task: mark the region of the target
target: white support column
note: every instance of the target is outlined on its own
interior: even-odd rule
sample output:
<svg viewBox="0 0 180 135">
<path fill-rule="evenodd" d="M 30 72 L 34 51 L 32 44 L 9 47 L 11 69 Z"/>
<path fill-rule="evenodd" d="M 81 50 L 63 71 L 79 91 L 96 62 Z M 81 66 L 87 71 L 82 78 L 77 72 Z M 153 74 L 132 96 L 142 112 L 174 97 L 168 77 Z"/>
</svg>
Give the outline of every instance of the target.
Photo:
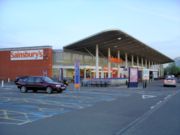
<svg viewBox="0 0 180 135">
<path fill-rule="evenodd" d="M 125 53 L 125 68 L 128 68 L 128 55 L 129 54 Z"/>
<path fill-rule="evenodd" d="M 89 74 L 91 79 L 92 79 L 92 74 L 91 69 L 89 73 L 91 74 Z"/>
<path fill-rule="evenodd" d="M 104 78 L 104 71 L 102 69 L 101 74 L 101 78 Z"/>
<path fill-rule="evenodd" d="M 153 70 L 153 62 L 152 60 L 150 65 Z"/>
<path fill-rule="evenodd" d="M 145 67 L 148 68 L 147 65 L 147 59 L 145 59 Z"/>
<path fill-rule="evenodd" d="M 148 66 L 150 70 L 151 66 L 150 61 L 149 59 L 149 66 Z"/>
<path fill-rule="evenodd" d="M 143 67 L 144 66 L 143 62 L 143 58 L 141 58 L 141 66 Z"/>
<path fill-rule="evenodd" d="M 155 65 L 155 69 L 158 70 L 158 67 L 156 62 Z"/>
<path fill-rule="evenodd" d="M 154 66 L 155 70 L 158 70 L 157 65 L 157 63 L 154 63 Z"/>
<path fill-rule="evenodd" d="M 67 76 L 67 69 L 63 69 L 63 77 L 66 78 Z"/>
<path fill-rule="evenodd" d="M 118 63 L 118 78 L 120 78 L 120 63 Z M 118 49 L 117 56 L 119 60 L 120 58 L 120 51 Z"/>
<path fill-rule="evenodd" d="M 84 68 L 84 79 L 86 79 L 86 68 Z"/>
<path fill-rule="evenodd" d="M 98 43 L 96 46 L 96 78 L 99 78 L 99 52 Z"/>
<path fill-rule="evenodd" d="M 135 56 L 131 55 L 131 65 L 133 68 L 134 64 L 134 57 Z"/>
<path fill-rule="evenodd" d="M 152 61 L 150 61 L 150 68 L 153 69 L 152 66 Z"/>
<path fill-rule="evenodd" d="M 109 59 L 111 56 L 110 48 L 108 48 L 108 78 L 111 78 L 111 63 Z"/>
<path fill-rule="evenodd" d="M 160 64 L 158 64 L 159 77 L 161 77 L 161 71 Z"/>
<path fill-rule="evenodd" d="M 164 65 L 160 64 L 161 76 L 164 76 L 164 71 L 163 66 Z"/>
<path fill-rule="evenodd" d="M 158 78 L 159 76 L 159 70 L 158 65 L 159 64 L 155 63 L 155 68 L 158 72 Z"/>
<path fill-rule="evenodd" d="M 139 57 L 137 55 L 137 65 L 139 68 Z"/>
<path fill-rule="evenodd" d="M 153 68 L 154 70 L 155 68 L 155 62 L 152 62 Z"/>
</svg>

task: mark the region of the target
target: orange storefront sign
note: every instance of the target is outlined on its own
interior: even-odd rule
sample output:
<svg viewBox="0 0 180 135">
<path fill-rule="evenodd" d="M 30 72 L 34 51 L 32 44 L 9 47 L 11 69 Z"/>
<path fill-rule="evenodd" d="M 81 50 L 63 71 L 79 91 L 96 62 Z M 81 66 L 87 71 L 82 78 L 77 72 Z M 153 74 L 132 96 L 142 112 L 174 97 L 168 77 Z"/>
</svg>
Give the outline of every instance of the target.
<svg viewBox="0 0 180 135">
<path fill-rule="evenodd" d="M 123 63 L 124 62 L 121 58 L 109 57 L 109 61 L 113 63 Z"/>
</svg>

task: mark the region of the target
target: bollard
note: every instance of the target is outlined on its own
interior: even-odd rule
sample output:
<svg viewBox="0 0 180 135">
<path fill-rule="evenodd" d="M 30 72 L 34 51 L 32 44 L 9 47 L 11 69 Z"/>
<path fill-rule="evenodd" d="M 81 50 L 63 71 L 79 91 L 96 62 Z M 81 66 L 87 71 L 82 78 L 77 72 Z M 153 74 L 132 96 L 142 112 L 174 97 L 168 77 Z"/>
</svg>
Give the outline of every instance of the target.
<svg viewBox="0 0 180 135">
<path fill-rule="evenodd" d="M 2 80 L 1 87 L 4 87 L 4 80 Z"/>
<path fill-rule="evenodd" d="M 147 79 L 145 82 L 145 89 L 147 86 Z"/>
<path fill-rule="evenodd" d="M 147 86 L 147 80 L 143 80 L 143 88 L 146 88 Z"/>
<path fill-rule="evenodd" d="M 145 88 L 145 80 L 143 80 L 143 88 Z"/>
</svg>

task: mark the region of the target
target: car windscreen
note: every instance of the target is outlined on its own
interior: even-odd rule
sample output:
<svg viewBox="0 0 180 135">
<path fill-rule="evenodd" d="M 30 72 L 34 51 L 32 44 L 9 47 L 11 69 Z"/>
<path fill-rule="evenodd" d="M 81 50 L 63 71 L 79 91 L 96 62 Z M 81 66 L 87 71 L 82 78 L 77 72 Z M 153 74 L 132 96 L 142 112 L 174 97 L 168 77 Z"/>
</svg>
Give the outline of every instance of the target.
<svg viewBox="0 0 180 135">
<path fill-rule="evenodd" d="M 166 80 L 175 80 L 175 78 L 166 78 Z"/>
<path fill-rule="evenodd" d="M 46 82 L 50 83 L 55 82 L 53 80 L 48 77 L 43 77 L 43 80 Z"/>
</svg>

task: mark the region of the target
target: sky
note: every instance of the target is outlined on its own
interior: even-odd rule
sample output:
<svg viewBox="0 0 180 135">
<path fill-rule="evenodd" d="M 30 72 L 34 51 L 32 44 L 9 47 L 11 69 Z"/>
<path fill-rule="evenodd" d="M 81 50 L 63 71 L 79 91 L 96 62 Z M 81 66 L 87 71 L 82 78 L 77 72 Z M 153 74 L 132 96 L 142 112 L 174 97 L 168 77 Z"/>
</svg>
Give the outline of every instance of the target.
<svg viewBox="0 0 180 135">
<path fill-rule="evenodd" d="M 106 30 L 117 29 L 121 30 L 136 38 L 151 47 L 159 51 L 173 59 L 180 56 L 180 0 L 0 0 L 0 48 L 7 48 L 31 46 L 51 45 L 55 49 L 62 49 L 62 47 L 92 35 Z"/>
</svg>

